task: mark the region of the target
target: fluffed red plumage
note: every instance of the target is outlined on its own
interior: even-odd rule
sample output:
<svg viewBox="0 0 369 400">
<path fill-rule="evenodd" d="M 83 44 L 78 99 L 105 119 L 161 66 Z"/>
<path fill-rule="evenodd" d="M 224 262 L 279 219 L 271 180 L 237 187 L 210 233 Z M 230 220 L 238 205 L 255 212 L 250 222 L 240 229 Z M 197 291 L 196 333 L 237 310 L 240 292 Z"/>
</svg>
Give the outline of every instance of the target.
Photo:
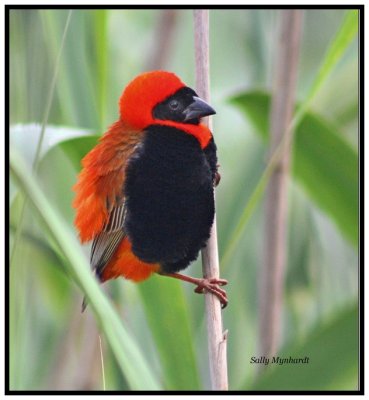
<svg viewBox="0 0 369 400">
<path fill-rule="evenodd" d="M 81 242 L 86 242 L 92 240 L 96 235 L 100 233 L 105 223 L 107 223 L 111 209 L 116 205 L 117 201 L 122 195 L 122 188 L 125 177 L 125 166 L 129 157 L 141 139 L 142 132 L 129 129 L 122 121 L 118 121 L 111 126 L 106 134 L 100 138 L 99 144 L 88 153 L 82 161 L 83 168 L 79 176 L 76 184 L 73 188 L 76 193 L 76 196 L 73 202 L 73 206 L 76 210 L 75 224 L 80 234 Z"/>
</svg>

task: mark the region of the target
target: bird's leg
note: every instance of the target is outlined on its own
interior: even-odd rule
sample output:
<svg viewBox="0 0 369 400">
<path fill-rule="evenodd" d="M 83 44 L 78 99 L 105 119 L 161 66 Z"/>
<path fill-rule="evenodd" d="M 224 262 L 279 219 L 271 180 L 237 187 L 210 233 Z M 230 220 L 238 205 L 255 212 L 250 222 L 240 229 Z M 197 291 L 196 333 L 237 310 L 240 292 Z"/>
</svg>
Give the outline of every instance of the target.
<svg viewBox="0 0 369 400">
<path fill-rule="evenodd" d="M 162 275 L 175 278 L 184 281 L 192 283 L 198 286 L 193 290 L 197 293 L 204 293 L 204 291 L 208 291 L 212 293 L 217 296 L 221 303 L 223 308 L 227 307 L 228 302 L 227 295 L 226 291 L 220 288 L 219 286 L 225 286 L 228 282 L 227 280 L 218 278 L 196 278 L 178 273 L 167 273 L 161 272 L 158 274 Z"/>
<path fill-rule="evenodd" d="M 219 172 L 218 171 L 215 173 L 214 182 L 214 186 L 217 187 L 221 179 L 221 176 Z"/>
<path fill-rule="evenodd" d="M 218 168 L 221 166 L 218 164 L 216 165 L 217 169 L 215 173 L 214 180 L 214 186 L 217 187 L 220 182 L 221 178 L 221 174 L 218 172 Z"/>
</svg>

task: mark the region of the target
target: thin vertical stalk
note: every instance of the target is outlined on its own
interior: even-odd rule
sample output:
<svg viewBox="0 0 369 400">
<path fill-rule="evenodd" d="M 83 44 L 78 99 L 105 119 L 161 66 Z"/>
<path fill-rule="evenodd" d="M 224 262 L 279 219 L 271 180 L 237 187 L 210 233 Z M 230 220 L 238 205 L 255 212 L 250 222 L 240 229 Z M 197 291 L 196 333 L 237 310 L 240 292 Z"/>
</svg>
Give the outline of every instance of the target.
<svg viewBox="0 0 369 400">
<path fill-rule="evenodd" d="M 227 362 L 226 356 L 227 340 L 227 334 L 223 332 L 223 328 L 221 310 L 221 305 L 219 299 L 211 293 L 205 293 L 205 301 L 208 337 L 208 345 L 210 369 L 211 387 L 212 390 L 228 390 Z M 196 86 L 198 95 L 208 102 L 210 98 L 209 81 L 209 10 L 194 10 L 195 51 L 196 73 Z M 207 243 L 206 248 L 202 250 L 202 256 L 203 276 L 206 278 L 219 278 L 219 264 L 216 221 L 215 215 L 210 237 Z M 207 119 L 210 129 L 209 119 Z"/>
<path fill-rule="evenodd" d="M 295 90 L 297 78 L 298 62 L 303 12 L 299 10 L 282 10 L 280 21 L 280 31 L 276 49 L 275 76 L 272 99 L 271 120 L 271 155 L 282 145 L 282 154 L 275 166 L 266 190 L 265 219 L 266 223 L 265 230 L 265 256 L 261 272 L 259 299 L 260 309 L 259 331 L 260 343 L 260 355 L 268 357 L 275 355 L 278 349 L 280 339 L 286 256 L 286 234 L 288 203 L 288 184 L 292 130 L 291 120 L 293 115 Z"/>
<path fill-rule="evenodd" d="M 178 18 L 178 10 L 172 9 L 165 9 L 160 12 L 157 25 L 156 30 L 153 36 L 155 40 L 154 41 L 149 57 L 146 64 L 146 70 L 164 69 L 168 62 L 175 34 Z"/>
</svg>

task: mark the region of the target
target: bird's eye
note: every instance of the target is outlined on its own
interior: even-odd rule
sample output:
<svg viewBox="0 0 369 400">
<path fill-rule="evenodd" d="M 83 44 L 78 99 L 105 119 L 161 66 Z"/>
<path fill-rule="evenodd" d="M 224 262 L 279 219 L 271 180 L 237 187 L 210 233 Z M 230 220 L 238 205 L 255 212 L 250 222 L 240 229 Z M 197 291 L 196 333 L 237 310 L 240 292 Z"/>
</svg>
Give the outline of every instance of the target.
<svg viewBox="0 0 369 400">
<path fill-rule="evenodd" d="M 176 100 L 172 100 L 171 102 L 170 100 L 169 106 L 171 110 L 177 110 L 179 106 L 179 102 Z"/>
</svg>

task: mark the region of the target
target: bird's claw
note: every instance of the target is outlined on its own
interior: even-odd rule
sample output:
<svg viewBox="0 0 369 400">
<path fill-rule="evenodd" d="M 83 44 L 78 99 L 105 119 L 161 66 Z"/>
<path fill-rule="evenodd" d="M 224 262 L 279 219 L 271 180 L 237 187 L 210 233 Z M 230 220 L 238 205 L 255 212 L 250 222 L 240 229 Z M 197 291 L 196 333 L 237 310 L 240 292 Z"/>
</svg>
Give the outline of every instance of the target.
<svg viewBox="0 0 369 400">
<path fill-rule="evenodd" d="M 221 179 L 221 176 L 219 172 L 217 172 L 219 171 L 215 172 L 214 181 L 214 186 L 217 187 Z"/>
<path fill-rule="evenodd" d="M 217 187 L 220 182 L 221 178 L 221 175 L 218 170 L 220 166 L 220 164 L 217 164 L 216 166 L 216 170 L 214 176 L 214 187 Z"/>
<path fill-rule="evenodd" d="M 222 286 L 227 285 L 228 281 L 224 279 L 214 278 L 205 278 L 200 281 L 194 291 L 201 294 L 205 292 L 206 291 L 210 292 L 217 296 L 221 303 L 223 308 L 227 307 L 228 301 L 227 294 L 225 290 L 222 289 L 218 286 Z"/>
</svg>

